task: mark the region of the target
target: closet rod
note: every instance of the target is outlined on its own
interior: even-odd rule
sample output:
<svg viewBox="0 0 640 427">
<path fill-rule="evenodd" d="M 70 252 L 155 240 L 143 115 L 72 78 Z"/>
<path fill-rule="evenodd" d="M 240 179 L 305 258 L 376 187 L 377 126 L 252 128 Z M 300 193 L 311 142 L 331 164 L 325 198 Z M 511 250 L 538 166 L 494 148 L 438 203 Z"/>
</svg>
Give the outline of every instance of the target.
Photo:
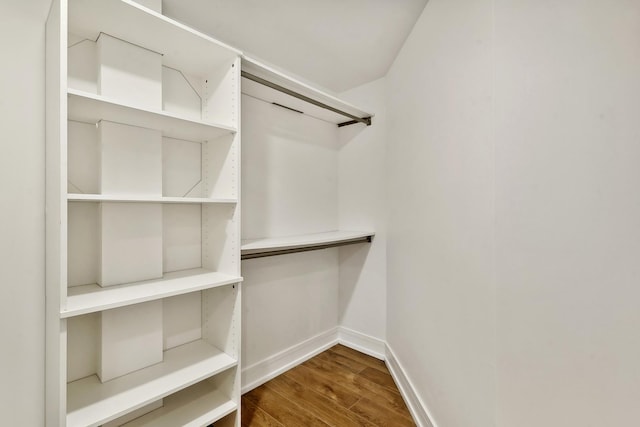
<svg viewBox="0 0 640 427">
<path fill-rule="evenodd" d="M 371 123 L 371 117 L 367 117 L 361 118 L 323 103 L 274 83 L 252 74 L 245 71 L 241 71 L 241 76 L 258 83 L 291 96 L 302 100 L 316 106 L 333 112 L 342 115 L 351 119 L 350 121 L 343 122 L 338 124 L 339 127 L 357 123 L 363 123 L 370 127 Z"/>
<path fill-rule="evenodd" d="M 305 246 L 293 248 L 276 250 L 269 250 L 262 252 L 250 253 L 241 255 L 241 260 L 289 254 L 310 251 L 325 249 L 342 246 L 360 243 L 372 243 L 372 236 L 365 236 L 365 237 L 339 242 L 324 244 L 321 245 Z"/>
</svg>

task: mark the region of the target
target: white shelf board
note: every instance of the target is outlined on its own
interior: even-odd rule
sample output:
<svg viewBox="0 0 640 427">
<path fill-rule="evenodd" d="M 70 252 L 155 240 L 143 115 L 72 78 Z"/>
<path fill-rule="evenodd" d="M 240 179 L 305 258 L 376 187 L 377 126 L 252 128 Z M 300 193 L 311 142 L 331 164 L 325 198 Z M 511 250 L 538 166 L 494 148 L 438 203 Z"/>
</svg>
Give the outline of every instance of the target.
<svg viewBox="0 0 640 427">
<path fill-rule="evenodd" d="M 374 114 L 344 101 L 335 96 L 301 81 L 259 61 L 244 55 L 242 59 L 242 70 L 332 107 L 362 118 L 375 116 Z M 242 93 L 272 103 L 277 103 L 301 111 L 305 114 L 322 120 L 337 124 L 352 120 L 347 117 L 311 104 L 243 77 L 242 84 Z"/>
<path fill-rule="evenodd" d="M 218 390 L 208 381 L 204 381 L 163 399 L 163 407 L 135 419 L 123 425 L 127 427 L 173 427 L 177 426 L 190 427 L 199 427 L 206 426 L 237 410 L 237 404 Z"/>
<path fill-rule="evenodd" d="M 97 123 L 102 120 L 134 126 L 160 130 L 164 136 L 191 141 L 202 142 L 217 138 L 223 135 L 236 132 L 235 128 L 224 125 L 189 119 L 168 112 L 141 108 L 94 94 L 74 89 L 68 89 L 68 119 L 70 120 L 88 123 Z"/>
<path fill-rule="evenodd" d="M 344 231 L 340 230 L 327 232 L 292 236 L 242 240 L 241 249 L 242 254 L 250 254 L 301 248 L 310 248 L 316 246 L 320 246 L 337 243 L 346 243 L 352 241 L 374 236 L 375 232 L 365 231 Z"/>
<path fill-rule="evenodd" d="M 238 276 L 234 276 L 202 269 L 192 269 L 175 272 L 167 273 L 160 279 L 132 283 L 114 286 L 104 287 L 94 284 L 69 287 L 66 307 L 61 310 L 60 317 L 67 318 L 90 313 L 169 297 L 216 287 L 242 282 L 243 278 Z"/>
<path fill-rule="evenodd" d="M 89 427 L 98 426 L 178 391 L 223 371 L 237 365 L 237 361 L 223 352 L 201 340 L 198 340 L 166 351 L 162 362 L 104 383 L 94 375 L 67 384 L 67 427 Z"/>
<path fill-rule="evenodd" d="M 204 77 L 221 65 L 232 60 L 242 54 L 238 50 L 141 5 L 131 0 L 69 0 L 69 32 L 95 41 L 102 32 L 163 55 L 163 64 L 190 75 Z"/>
<path fill-rule="evenodd" d="M 135 203 L 153 203 L 176 204 L 231 204 L 238 203 L 236 199 L 227 198 L 221 199 L 202 198 L 182 197 L 166 197 L 144 196 L 113 195 L 87 194 L 70 193 L 66 196 L 68 201 L 83 202 L 112 202 Z"/>
</svg>

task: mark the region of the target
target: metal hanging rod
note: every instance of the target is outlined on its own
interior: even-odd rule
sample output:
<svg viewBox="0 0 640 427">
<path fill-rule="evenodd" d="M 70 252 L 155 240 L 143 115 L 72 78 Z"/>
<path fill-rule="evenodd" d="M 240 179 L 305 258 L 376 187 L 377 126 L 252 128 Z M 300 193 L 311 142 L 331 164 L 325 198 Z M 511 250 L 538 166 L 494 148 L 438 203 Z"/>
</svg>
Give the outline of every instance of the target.
<svg viewBox="0 0 640 427">
<path fill-rule="evenodd" d="M 286 249 L 268 250 L 260 252 L 245 254 L 240 255 L 242 260 L 289 254 L 325 249 L 360 243 L 372 243 L 372 236 L 365 236 L 365 237 L 339 242 L 308 246 L 304 246 Z"/>
<path fill-rule="evenodd" d="M 316 106 L 347 117 L 351 120 L 337 124 L 339 127 L 359 123 L 363 123 L 370 127 L 371 123 L 371 117 L 367 117 L 361 118 L 323 103 L 274 83 L 252 74 L 245 71 L 241 71 L 241 76 L 250 80 L 291 96 L 302 100 Z"/>
</svg>

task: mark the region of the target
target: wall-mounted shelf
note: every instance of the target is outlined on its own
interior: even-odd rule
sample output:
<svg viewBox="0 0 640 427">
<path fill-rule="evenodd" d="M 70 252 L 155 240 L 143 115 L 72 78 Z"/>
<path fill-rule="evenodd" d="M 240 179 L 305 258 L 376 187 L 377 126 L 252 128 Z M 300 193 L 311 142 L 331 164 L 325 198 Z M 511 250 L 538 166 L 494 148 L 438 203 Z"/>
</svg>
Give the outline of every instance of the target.
<svg viewBox="0 0 640 427">
<path fill-rule="evenodd" d="M 88 427 L 97 426 L 137 409 L 236 365 L 237 361 L 204 341 L 200 340 L 165 351 L 163 362 L 101 384 L 99 378 L 94 375 L 68 384 L 68 400 L 67 427 Z"/>
<path fill-rule="evenodd" d="M 173 427 L 177 426 L 194 427 L 207 426 L 236 410 L 238 406 L 235 402 L 216 389 L 216 387 L 204 381 L 165 398 L 162 407 L 123 425 L 127 427 Z"/>
<path fill-rule="evenodd" d="M 203 269 L 193 269 L 167 273 L 160 279 L 106 287 L 101 287 L 96 284 L 77 286 L 69 288 L 66 309 L 62 310 L 60 314 L 61 318 L 67 318 L 104 310 L 150 301 L 221 286 L 242 282 L 242 277 L 228 275 Z"/>
<path fill-rule="evenodd" d="M 143 196 L 106 195 L 94 194 L 85 194 L 69 193 L 67 197 L 67 201 L 78 202 L 110 202 L 133 203 L 152 203 L 175 204 L 233 204 L 237 203 L 237 199 L 225 199 L 196 198 L 188 197 L 165 197 Z"/>
<path fill-rule="evenodd" d="M 237 57 L 241 52 L 208 36 L 130 0 L 75 0 L 69 10 L 69 31 L 90 40 L 96 40 L 101 32 L 158 53 L 163 54 L 163 64 L 193 75 L 200 76 Z"/>
<path fill-rule="evenodd" d="M 134 105 L 114 100 L 98 95 L 73 89 L 68 89 L 68 119 L 86 123 L 97 123 L 102 120 L 127 125 L 160 130 L 164 136 L 179 139 L 197 142 L 204 142 L 230 133 L 237 132 L 235 128 L 224 125 L 189 119 L 164 111 L 140 108 Z"/>
<path fill-rule="evenodd" d="M 248 259 L 279 255 L 300 252 L 323 249 L 352 244 L 370 242 L 375 234 L 374 232 L 351 231 L 332 231 L 330 232 L 281 237 L 243 240 L 241 248 L 242 259 Z"/>
<path fill-rule="evenodd" d="M 243 80 L 242 87 L 242 93 L 260 99 L 269 103 L 278 105 L 326 121 L 337 124 L 339 126 L 358 123 L 357 119 L 369 125 L 373 114 L 345 102 L 336 97 L 289 76 L 273 68 L 247 56 L 243 56 L 242 63 Z"/>
</svg>

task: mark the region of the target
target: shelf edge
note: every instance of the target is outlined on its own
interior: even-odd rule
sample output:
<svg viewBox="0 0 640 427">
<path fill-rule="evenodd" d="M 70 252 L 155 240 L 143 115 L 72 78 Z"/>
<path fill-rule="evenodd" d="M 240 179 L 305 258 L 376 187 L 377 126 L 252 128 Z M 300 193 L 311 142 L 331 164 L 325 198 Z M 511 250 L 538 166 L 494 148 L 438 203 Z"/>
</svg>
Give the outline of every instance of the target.
<svg viewBox="0 0 640 427">
<path fill-rule="evenodd" d="M 175 120 L 184 122 L 191 125 L 202 126 L 220 130 L 224 132 L 228 132 L 234 134 L 239 130 L 235 127 L 219 123 L 203 121 L 181 116 L 167 111 L 144 108 L 130 104 L 121 102 L 117 100 L 89 92 L 72 88 L 67 88 L 67 95 L 73 97 L 100 103 L 108 104 L 125 109 L 135 110 L 140 112 L 157 116 L 169 120 Z"/>
<path fill-rule="evenodd" d="M 214 284 L 210 282 L 186 288 L 170 290 L 159 292 L 144 294 L 133 298 L 123 299 L 117 299 L 111 302 L 91 305 L 87 304 L 75 308 L 60 310 L 60 318 L 65 319 L 82 315 L 141 303 L 170 297 L 225 286 L 243 282 L 243 277 L 239 276 L 229 276 L 228 278 L 216 281 Z M 74 301 L 74 298 L 83 297 L 102 293 L 115 292 L 122 289 L 130 290 L 134 287 L 161 287 L 163 282 L 161 279 L 156 281 L 140 282 L 118 285 L 112 289 L 106 288 L 102 288 L 103 290 L 76 295 L 67 296 L 67 304 Z M 169 280 L 177 280 L 181 278 L 170 278 Z"/>
<path fill-rule="evenodd" d="M 118 196 L 94 194 L 67 193 L 67 201 L 72 202 L 102 202 L 125 203 L 151 203 L 174 204 L 237 204 L 239 200 L 232 198 L 206 198 L 170 197 L 164 196 L 160 197 Z"/>
</svg>

